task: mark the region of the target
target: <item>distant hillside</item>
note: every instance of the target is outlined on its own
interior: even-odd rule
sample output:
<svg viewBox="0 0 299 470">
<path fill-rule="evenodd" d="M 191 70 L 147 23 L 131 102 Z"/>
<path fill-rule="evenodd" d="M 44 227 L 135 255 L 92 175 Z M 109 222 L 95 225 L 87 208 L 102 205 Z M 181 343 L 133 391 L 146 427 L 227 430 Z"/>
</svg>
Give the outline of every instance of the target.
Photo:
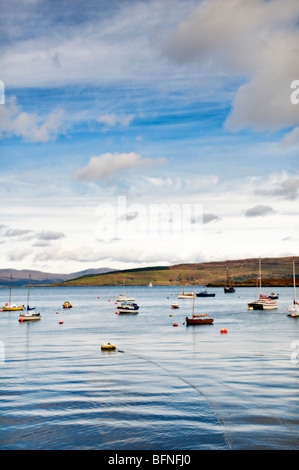
<svg viewBox="0 0 299 470">
<path fill-rule="evenodd" d="M 54 284 L 62 286 L 95 286 L 124 285 L 147 285 L 151 282 L 154 285 L 182 285 L 184 275 L 185 285 L 193 285 L 222 286 L 226 284 L 227 267 L 235 286 L 255 286 L 257 281 L 258 268 L 259 258 L 253 258 L 251 259 L 230 260 L 217 262 L 186 264 L 175 265 L 167 267 L 156 266 L 158 267 L 138 268 L 93 275 L 84 276 Z M 261 260 L 262 266 L 262 286 L 289 286 L 293 285 L 292 270 L 292 257 L 285 257 L 281 258 L 264 258 Z M 295 257 L 295 261 L 298 265 L 299 257 Z"/>
<path fill-rule="evenodd" d="M 0 269 L 0 286 L 8 286 L 10 283 L 10 275 L 12 275 L 12 282 L 14 286 L 19 286 L 28 285 L 28 279 L 31 274 L 31 284 L 36 285 L 42 285 L 65 281 L 71 279 L 79 277 L 83 275 L 93 275 L 101 273 L 112 272 L 113 270 L 109 268 L 105 268 L 92 269 L 66 274 L 49 273 L 40 271 L 32 270 Z"/>
</svg>

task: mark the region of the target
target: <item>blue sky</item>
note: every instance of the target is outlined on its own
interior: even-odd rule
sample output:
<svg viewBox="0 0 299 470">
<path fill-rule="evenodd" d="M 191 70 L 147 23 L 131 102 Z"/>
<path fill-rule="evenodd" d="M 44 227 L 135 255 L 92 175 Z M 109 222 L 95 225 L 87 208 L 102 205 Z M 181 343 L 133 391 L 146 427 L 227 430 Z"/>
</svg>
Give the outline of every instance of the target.
<svg viewBox="0 0 299 470">
<path fill-rule="evenodd" d="M 290 103 L 291 82 L 299 79 L 298 26 L 299 6 L 296 0 L 225 0 L 210 0 L 90 1 L 82 1 L 14 0 L 1 5 L 1 63 L 0 78 L 5 84 L 5 104 L 0 105 L 1 186 L 1 216 L 0 221 L 1 267 L 23 269 L 27 268 L 56 272 L 72 272 L 94 267 L 108 266 L 115 268 L 220 260 L 253 257 L 298 255 L 299 139 L 299 106 Z M 155 228 L 155 236 L 149 233 L 150 207 L 163 204 L 163 223 Z M 173 207 L 201 207 L 201 218 L 191 217 L 184 222 L 182 213 L 172 211 Z M 118 213 L 119 197 L 126 197 L 127 207 L 126 226 L 121 225 L 122 215 Z M 108 220 L 101 211 L 105 203 L 114 217 Z M 181 233 L 179 218 L 191 232 Z"/>
</svg>

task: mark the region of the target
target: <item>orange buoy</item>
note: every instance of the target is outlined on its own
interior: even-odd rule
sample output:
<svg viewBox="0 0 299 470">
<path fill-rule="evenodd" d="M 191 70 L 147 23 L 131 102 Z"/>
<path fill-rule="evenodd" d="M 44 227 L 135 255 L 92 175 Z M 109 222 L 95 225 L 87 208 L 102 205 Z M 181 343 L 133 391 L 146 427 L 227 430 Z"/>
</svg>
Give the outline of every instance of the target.
<svg viewBox="0 0 299 470">
<path fill-rule="evenodd" d="M 174 323 L 173 326 L 178 326 L 178 324 L 176 323 Z"/>
<path fill-rule="evenodd" d="M 221 328 L 220 331 L 222 334 L 225 333 L 227 333 L 227 329 L 225 328 Z"/>
<path fill-rule="evenodd" d="M 23 322 L 23 318 L 21 317 L 19 320 L 19 322 Z"/>
</svg>

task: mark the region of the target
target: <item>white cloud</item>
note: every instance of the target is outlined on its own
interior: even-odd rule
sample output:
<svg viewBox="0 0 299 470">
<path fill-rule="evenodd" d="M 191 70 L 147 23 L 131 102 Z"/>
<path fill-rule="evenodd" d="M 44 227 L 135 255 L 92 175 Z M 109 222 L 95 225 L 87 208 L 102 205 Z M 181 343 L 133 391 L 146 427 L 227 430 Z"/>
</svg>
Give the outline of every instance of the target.
<svg viewBox="0 0 299 470">
<path fill-rule="evenodd" d="M 129 125 L 132 121 L 134 119 L 134 115 L 122 116 L 118 116 L 112 113 L 110 114 L 105 114 L 97 118 L 97 122 L 101 123 L 109 127 L 114 127 L 118 125 L 125 126 L 125 127 Z"/>
<path fill-rule="evenodd" d="M 108 153 L 97 156 L 91 157 L 88 163 L 85 167 L 76 169 L 73 174 L 74 179 L 88 182 L 95 181 L 109 180 L 115 175 L 121 174 L 133 169 L 148 167 L 152 165 L 165 163 L 166 159 L 164 158 L 151 159 L 142 157 L 138 154 L 132 152 L 130 153 Z"/>
<path fill-rule="evenodd" d="M 189 16 L 180 22 L 166 43 L 163 51 L 179 64 L 197 64 L 204 73 L 228 75 L 242 79 L 246 82 L 236 92 L 231 113 L 227 119 L 226 124 L 229 129 L 235 131 L 248 127 L 254 130 L 275 130 L 297 125 L 299 121 L 298 109 L 290 103 L 290 83 L 299 76 L 299 66 L 297 45 L 299 41 L 298 19 L 299 15 L 299 4 L 297 0 L 274 0 L 270 1 L 260 0 L 225 0 L 204 0 Z"/>
<path fill-rule="evenodd" d="M 15 96 L 11 96 L 6 101 L 6 105 L 2 105 L 0 108 L 0 138 L 5 136 L 9 137 L 14 135 L 21 138 L 27 142 L 46 142 L 55 139 L 62 128 L 62 123 L 63 110 L 57 109 L 45 117 L 41 117 L 36 114 L 31 114 L 24 111 L 21 106 L 17 104 L 17 100 Z"/>
</svg>

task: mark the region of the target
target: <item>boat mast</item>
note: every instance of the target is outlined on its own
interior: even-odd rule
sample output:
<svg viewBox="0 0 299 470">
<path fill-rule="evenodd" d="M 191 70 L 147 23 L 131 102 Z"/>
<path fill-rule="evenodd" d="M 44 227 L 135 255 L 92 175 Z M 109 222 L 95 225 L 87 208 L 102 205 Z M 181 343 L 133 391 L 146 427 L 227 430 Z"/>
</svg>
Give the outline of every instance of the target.
<svg viewBox="0 0 299 470">
<path fill-rule="evenodd" d="M 12 276 L 10 273 L 10 286 L 9 301 L 9 307 L 11 304 L 11 288 L 12 280 Z"/>
<path fill-rule="evenodd" d="M 260 292 L 260 296 L 261 294 L 261 258 L 259 258 L 259 278 Z"/>
<path fill-rule="evenodd" d="M 193 296 L 193 305 L 192 318 L 194 318 L 194 308 L 195 300 L 195 296 Z"/>
<path fill-rule="evenodd" d="M 295 265 L 295 260 L 293 256 L 293 281 L 294 297 L 294 304 L 296 304 L 296 282 Z"/>
<path fill-rule="evenodd" d="M 29 274 L 28 287 L 27 302 L 27 311 L 29 308 L 29 294 L 30 286 L 31 274 Z"/>
</svg>

